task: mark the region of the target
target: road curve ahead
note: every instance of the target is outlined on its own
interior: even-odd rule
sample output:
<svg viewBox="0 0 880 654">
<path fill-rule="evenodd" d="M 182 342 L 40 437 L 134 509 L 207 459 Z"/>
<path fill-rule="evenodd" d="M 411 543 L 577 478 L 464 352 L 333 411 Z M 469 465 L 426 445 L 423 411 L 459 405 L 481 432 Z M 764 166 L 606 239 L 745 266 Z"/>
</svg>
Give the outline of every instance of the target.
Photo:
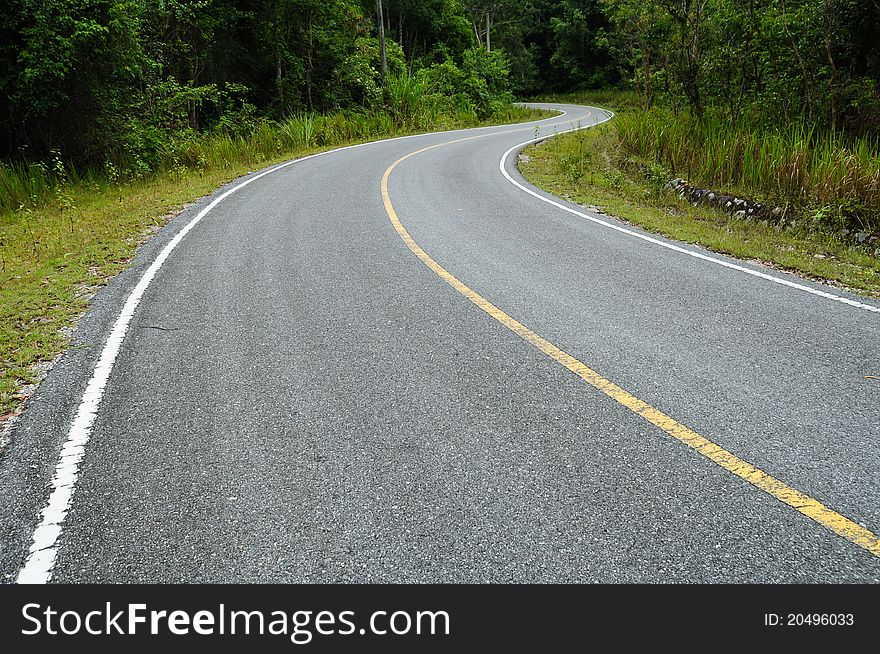
<svg viewBox="0 0 880 654">
<path fill-rule="evenodd" d="M 566 115 L 535 123 L 410 137 L 330 152 L 239 180 L 185 211 L 141 251 L 133 265 L 97 296 L 70 349 L 40 388 L 0 462 L 0 495 L 9 500 L 0 518 L 0 573 L 5 581 L 216 582 L 642 582 L 868 582 L 880 580 L 880 381 L 880 317 L 875 302 L 660 238 L 546 196 L 526 183 L 515 170 L 517 144 L 608 118 L 601 109 L 557 105 Z"/>
</svg>

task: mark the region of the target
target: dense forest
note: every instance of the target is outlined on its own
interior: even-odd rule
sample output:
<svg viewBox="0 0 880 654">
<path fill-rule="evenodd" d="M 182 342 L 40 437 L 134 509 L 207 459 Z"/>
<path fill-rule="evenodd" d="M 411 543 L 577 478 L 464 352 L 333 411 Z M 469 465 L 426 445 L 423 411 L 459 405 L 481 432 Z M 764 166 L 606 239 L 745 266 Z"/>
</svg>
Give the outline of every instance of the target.
<svg viewBox="0 0 880 654">
<path fill-rule="evenodd" d="M 766 123 L 806 122 L 821 129 L 864 134 L 880 130 L 880 2 L 876 0 L 318 0 L 8 0 L 0 11 L 0 152 L 5 160 L 59 157 L 77 164 L 126 163 L 151 168 L 172 137 L 213 130 L 250 131 L 261 121 L 279 119 L 299 112 L 374 111 L 388 104 L 389 86 L 417 78 L 422 92 L 433 92 L 485 115 L 496 101 L 592 88 L 626 87 L 637 91 L 646 108 L 659 103 L 700 117 L 709 112 Z M 388 76 L 384 83 L 379 44 L 379 9 L 386 45 Z"/>
</svg>

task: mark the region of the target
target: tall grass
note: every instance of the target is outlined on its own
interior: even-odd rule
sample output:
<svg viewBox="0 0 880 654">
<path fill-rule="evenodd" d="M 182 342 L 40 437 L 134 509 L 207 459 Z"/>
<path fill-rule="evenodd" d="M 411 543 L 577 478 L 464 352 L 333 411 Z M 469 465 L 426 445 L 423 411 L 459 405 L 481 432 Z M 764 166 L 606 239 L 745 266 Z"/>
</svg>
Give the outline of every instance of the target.
<svg viewBox="0 0 880 654">
<path fill-rule="evenodd" d="M 598 89 L 564 93 L 546 94 L 533 98 L 534 101 L 541 102 L 569 103 L 596 106 L 612 110 L 617 110 L 643 107 L 644 103 L 641 97 L 634 91 L 615 89 Z"/>
<path fill-rule="evenodd" d="M 403 124 L 414 124 L 421 109 L 430 113 L 432 107 L 428 104 L 423 107 L 422 99 L 429 96 L 427 86 L 424 81 L 414 75 L 405 72 L 399 75 L 390 75 L 387 81 L 387 97 L 390 110 L 397 121 Z"/>
<path fill-rule="evenodd" d="M 86 303 L 84 292 L 122 269 L 144 233 L 162 224 L 180 205 L 211 191 L 224 182 L 270 162 L 307 154 L 317 149 L 417 131 L 424 127 L 439 129 L 476 126 L 476 122 L 450 103 L 445 110 L 421 105 L 405 122 L 389 111 L 365 112 L 341 111 L 323 115 L 297 114 L 278 122 L 264 122 L 245 132 L 242 128 L 210 134 L 178 133 L 173 135 L 147 172 L 124 160 L 90 170 L 76 170 L 64 165 L 59 154 L 46 163 L 19 163 L 0 165 L 0 416 L 21 405 L 20 387 L 35 380 L 32 363 L 51 360 L 66 344 L 60 328 L 70 325 Z M 508 106 L 489 118 L 494 121 L 544 118 L 547 114 Z"/>
<path fill-rule="evenodd" d="M 729 192 L 748 194 L 762 201 L 788 206 L 835 229 L 880 231 L 880 142 L 871 138 L 847 139 L 837 134 L 816 131 L 803 125 L 769 129 L 746 125 L 735 126 L 720 117 L 708 117 L 702 121 L 660 110 L 622 112 L 613 123 L 619 143 L 619 155 L 622 159 L 635 158 L 655 162 L 695 184 Z"/>
<path fill-rule="evenodd" d="M 24 162 L 0 163 L 0 212 L 11 211 L 27 207 L 35 207 L 47 198 L 57 197 L 63 193 L 65 188 L 75 185 L 94 185 L 107 176 L 103 171 L 92 169 L 78 170 L 65 166 L 57 156 L 50 164 L 39 162 Z"/>
<path fill-rule="evenodd" d="M 408 74 L 389 78 L 388 109 L 380 111 L 339 111 L 323 114 L 299 113 L 281 121 L 263 121 L 247 135 L 224 131 L 207 134 L 187 133 L 171 135 L 152 169 L 141 170 L 135 161 L 122 160 L 100 167 L 78 170 L 65 165 L 58 156 L 51 162 L 0 162 L 0 214 L 32 209 L 67 196 L 68 192 L 84 184 L 97 188 L 120 181 L 168 171 L 183 174 L 189 170 L 228 169 L 259 163 L 292 152 L 432 129 L 448 129 L 477 125 L 480 121 L 472 107 L 460 107 L 428 93 L 423 82 Z M 539 116 L 537 112 L 510 105 L 498 109 L 490 119 L 499 122 L 519 120 Z"/>
</svg>

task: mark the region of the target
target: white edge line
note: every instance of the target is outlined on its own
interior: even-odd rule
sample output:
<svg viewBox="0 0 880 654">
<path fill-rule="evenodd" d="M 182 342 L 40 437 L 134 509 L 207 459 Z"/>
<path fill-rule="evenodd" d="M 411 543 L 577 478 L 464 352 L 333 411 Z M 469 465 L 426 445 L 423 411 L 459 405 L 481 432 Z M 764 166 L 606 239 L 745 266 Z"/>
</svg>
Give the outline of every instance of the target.
<svg viewBox="0 0 880 654">
<path fill-rule="evenodd" d="M 70 506 L 85 448 L 112 369 L 136 309 L 151 282 L 165 261 L 180 242 L 207 214 L 226 198 L 256 180 L 296 163 L 345 150 L 418 137 L 497 128 L 507 125 L 493 125 L 484 127 L 415 134 L 361 143 L 332 149 L 285 162 L 250 177 L 218 196 L 205 207 L 168 242 L 142 276 L 126 300 L 112 328 L 82 397 L 59 455 L 47 503 L 40 513 L 39 523 L 34 531 L 27 558 L 17 577 L 17 584 L 44 584 L 50 581 L 57 552 L 57 542 Z M 531 129 L 532 125 L 566 116 L 566 111 L 560 110 L 561 114 L 537 121 L 530 121 L 525 129 Z"/>
<path fill-rule="evenodd" d="M 785 286 L 871 312 L 880 313 L 880 307 L 870 305 L 751 269 L 678 246 L 614 224 L 574 209 L 540 194 L 515 180 L 506 170 L 507 161 L 512 153 L 529 145 L 552 137 L 542 136 L 524 142 L 514 146 L 505 152 L 499 163 L 499 169 L 506 179 L 521 190 L 542 201 L 565 211 L 600 225 L 674 251 Z M 606 110 L 601 110 L 609 115 L 603 120 L 585 125 L 579 125 L 563 131 L 560 134 L 596 126 L 614 118 L 614 113 Z"/>
</svg>

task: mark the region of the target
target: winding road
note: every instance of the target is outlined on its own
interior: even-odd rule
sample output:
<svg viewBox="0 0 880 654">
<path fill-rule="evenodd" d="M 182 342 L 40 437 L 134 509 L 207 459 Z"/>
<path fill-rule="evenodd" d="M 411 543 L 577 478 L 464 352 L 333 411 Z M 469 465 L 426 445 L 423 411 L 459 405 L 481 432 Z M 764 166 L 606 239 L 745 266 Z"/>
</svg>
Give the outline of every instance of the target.
<svg viewBox="0 0 880 654">
<path fill-rule="evenodd" d="M 134 263 L 96 296 L 68 351 L 41 385 L 0 460 L 0 578 L 7 582 L 722 582 L 878 582 L 880 571 L 880 380 L 880 312 L 878 302 L 664 239 L 549 196 L 525 182 L 516 170 L 517 151 L 527 141 L 607 120 L 611 115 L 597 108 L 552 104 L 565 114 L 538 122 L 393 139 L 324 153 L 239 179 L 182 212 L 140 250 Z"/>
</svg>

